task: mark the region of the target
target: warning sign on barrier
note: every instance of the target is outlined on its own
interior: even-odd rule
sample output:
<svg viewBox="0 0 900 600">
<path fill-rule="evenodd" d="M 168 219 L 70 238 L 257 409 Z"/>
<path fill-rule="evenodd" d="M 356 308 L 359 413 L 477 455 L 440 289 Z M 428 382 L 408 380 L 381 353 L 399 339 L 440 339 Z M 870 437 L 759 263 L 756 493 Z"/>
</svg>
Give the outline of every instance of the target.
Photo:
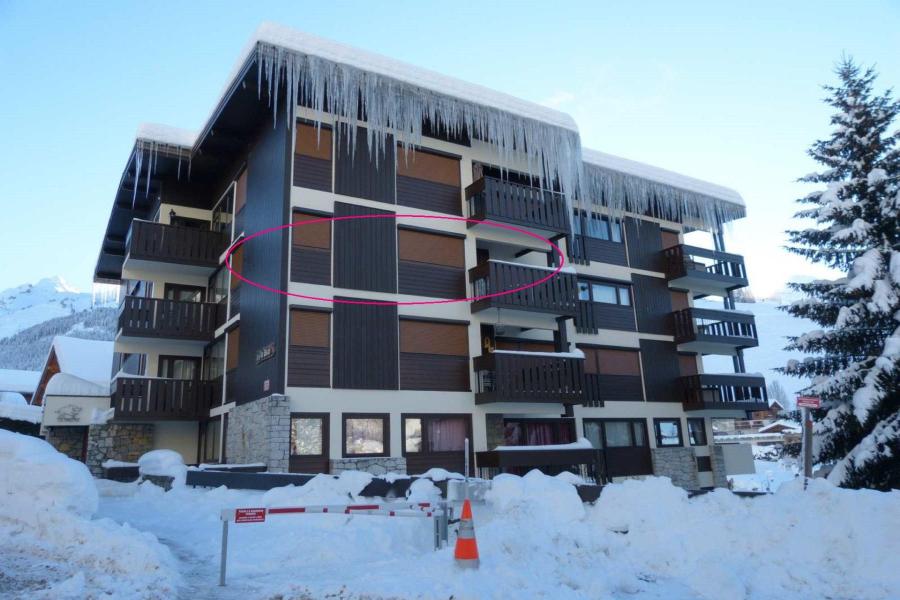
<svg viewBox="0 0 900 600">
<path fill-rule="evenodd" d="M 234 523 L 243 523 L 264 522 L 266 518 L 266 508 L 239 508 L 235 510 Z"/>
</svg>

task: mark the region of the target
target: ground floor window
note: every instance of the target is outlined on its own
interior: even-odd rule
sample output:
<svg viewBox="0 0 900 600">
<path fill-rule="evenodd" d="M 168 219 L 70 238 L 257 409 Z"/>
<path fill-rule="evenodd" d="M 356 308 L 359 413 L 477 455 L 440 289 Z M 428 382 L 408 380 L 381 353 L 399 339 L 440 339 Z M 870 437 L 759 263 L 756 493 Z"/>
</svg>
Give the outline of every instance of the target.
<svg viewBox="0 0 900 600">
<path fill-rule="evenodd" d="M 296 413 L 291 415 L 290 448 L 291 456 L 321 456 L 324 452 L 324 441 L 327 433 L 325 416 Z"/>
<path fill-rule="evenodd" d="M 680 419 L 654 419 L 654 424 L 656 436 L 657 447 L 674 447 L 683 445 Z"/>
<path fill-rule="evenodd" d="M 647 445 L 646 424 L 643 419 L 585 419 L 583 423 L 584 435 L 592 443 L 595 448 L 612 448 L 643 447 Z"/>
<path fill-rule="evenodd" d="M 219 453 L 222 424 L 221 416 L 211 418 L 209 421 L 201 424 L 201 461 L 210 463 L 213 462 L 219 462 Z"/>
<path fill-rule="evenodd" d="M 403 415 L 404 452 L 412 453 L 460 452 L 464 450 L 465 440 L 469 435 L 469 417 L 464 415 L 421 415 L 411 416 Z"/>
<path fill-rule="evenodd" d="M 707 445 L 707 439 L 704 420 L 703 418 L 688 418 L 687 422 L 690 446 L 703 446 Z"/>
<path fill-rule="evenodd" d="M 575 430 L 574 419 L 504 419 L 504 445 L 511 446 L 531 446 L 565 444 L 575 442 Z"/>
<path fill-rule="evenodd" d="M 353 457 L 368 456 L 386 456 L 389 452 L 389 414 L 344 414 L 343 419 L 344 455 Z"/>
</svg>

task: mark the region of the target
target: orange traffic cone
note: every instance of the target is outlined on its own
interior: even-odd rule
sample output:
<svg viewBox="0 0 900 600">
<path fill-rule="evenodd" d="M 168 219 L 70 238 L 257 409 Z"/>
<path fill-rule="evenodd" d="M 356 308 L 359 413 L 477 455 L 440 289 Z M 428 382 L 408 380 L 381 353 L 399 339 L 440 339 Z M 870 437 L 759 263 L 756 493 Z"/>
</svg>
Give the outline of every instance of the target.
<svg viewBox="0 0 900 600">
<path fill-rule="evenodd" d="M 473 568 L 477 569 L 479 566 L 479 557 L 470 502 L 467 497 L 464 502 L 460 519 L 460 524 L 457 533 L 457 538 L 454 555 L 457 565 L 464 568 Z"/>
</svg>

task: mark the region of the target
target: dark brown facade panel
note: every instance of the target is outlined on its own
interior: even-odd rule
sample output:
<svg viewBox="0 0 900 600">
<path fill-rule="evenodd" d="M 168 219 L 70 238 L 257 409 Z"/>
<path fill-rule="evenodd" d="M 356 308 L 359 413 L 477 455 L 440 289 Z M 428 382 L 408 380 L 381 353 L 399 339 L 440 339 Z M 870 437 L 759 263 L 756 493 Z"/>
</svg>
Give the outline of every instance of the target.
<svg viewBox="0 0 900 600">
<path fill-rule="evenodd" d="M 398 314 L 396 306 L 361 305 L 337 303 L 334 308 L 333 319 L 333 387 L 349 389 L 398 389 Z"/>
<path fill-rule="evenodd" d="M 572 239 L 572 247 L 570 254 L 573 258 L 580 262 L 592 261 L 624 266 L 628 264 L 625 245 L 624 243 L 615 242 L 593 238 L 587 236 L 575 235 Z"/>
<path fill-rule="evenodd" d="M 424 473 L 433 468 L 442 468 L 455 473 L 463 473 L 465 466 L 464 452 L 450 453 L 420 454 L 410 453 L 406 455 L 407 473 L 412 475 Z"/>
<path fill-rule="evenodd" d="M 355 140 L 351 138 L 349 127 L 341 126 L 336 144 L 335 193 L 343 195 L 395 204 L 395 148 L 392 135 L 387 135 L 381 153 L 374 144 L 370 152 L 367 137 L 367 129 L 357 126 Z"/>
<path fill-rule="evenodd" d="M 657 223 L 640 219 L 626 218 L 624 222 L 630 267 L 658 272 L 662 272 L 663 268 L 662 247 L 662 237 L 660 227 Z"/>
<path fill-rule="evenodd" d="M 331 252 L 327 250 L 293 246 L 291 250 L 291 259 L 290 280 L 294 282 L 315 284 L 327 286 L 331 284 Z"/>
<path fill-rule="evenodd" d="M 634 310 L 632 306 L 579 301 L 575 321 L 576 327 L 581 331 L 595 331 L 599 329 L 606 329 L 626 331 L 636 331 Z"/>
<path fill-rule="evenodd" d="M 681 395 L 678 381 L 680 374 L 679 360 L 675 343 L 669 342 L 646 340 L 641 340 L 640 345 L 647 401 L 656 402 L 681 402 Z"/>
<path fill-rule="evenodd" d="M 466 298 L 465 272 L 463 269 L 453 268 L 401 260 L 398 265 L 398 277 L 399 293 L 404 294 L 449 299 Z"/>
<path fill-rule="evenodd" d="M 397 176 L 397 204 L 420 209 L 460 216 L 462 215 L 462 207 L 461 190 L 459 186 L 454 187 L 439 183 L 408 177 Z"/>
<path fill-rule="evenodd" d="M 288 352 L 288 386 L 299 387 L 330 387 L 330 352 L 329 348 L 297 346 L 291 345 Z"/>
<path fill-rule="evenodd" d="M 667 335 L 672 335 L 674 331 L 672 312 L 671 296 L 666 279 L 649 276 L 633 275 L 632 277 L 635 312 L 639 332 Z"/>
<path fill-rule="evenodd" d="M 605 348 L 579 347 L 585 353 L 585 373 L 592 373 L 610 375 L 641 376 L 639 350 L 634 350 Z"/>
<path fill-rule="evenodd" d="M 397 293 L 397 235 L 396 220 L 392 218 L 365 218 L 334 221 L 334 286 L 343 288 L 391 293 Z M 335 217 L 380 214 L 390 215 L 394 213 L 351 204 L 335 202 Z"/>
<path fill-rule="evenodd" d="M 433 354 L 407 353 L 400 353 L 400 389 L 407 390 L 458 391 L 470 391 L 470 369 L 468 357 Z"/>
<path fill-rule="evenodd" d="M 295 153 L 293 163 L 293 186 L 307 188 L 327 192 L 331 192 L 332 184 L 332 164 L 330 160 L 327 161 L 298 154 Z"/>
<path fill-rule="evenodd" d="M 603 401 L 644 401 L 642 382 L 640 376 L 622 375 L 613 375 L 599 374 L 594 376 L 594 383 L 597 387 L 599 398 Z"/>
<path fill-rule="evenodd" d="M 662 248 L 668 248 L 680 244 L 679 238 L 679 234 L 676 232 L 668 230 L 661 230 L 661 244 Z"/>
<path fill-rule="evenodd" d="M 694 375 L 698 374 L 698 363 L 696 355 L 683 354 L 679 354 L 678 358 L 679 360 L 680 373 L 684 376 Z"/>
</svg>

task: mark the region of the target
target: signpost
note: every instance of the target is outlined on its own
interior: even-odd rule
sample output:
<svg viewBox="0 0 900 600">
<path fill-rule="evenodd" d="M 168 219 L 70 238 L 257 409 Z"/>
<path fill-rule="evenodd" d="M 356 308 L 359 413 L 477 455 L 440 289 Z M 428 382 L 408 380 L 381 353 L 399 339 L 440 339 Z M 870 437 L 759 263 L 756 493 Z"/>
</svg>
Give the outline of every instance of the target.
<svg viewBox="0 0 900 600">
<path fill-rule="evenodd" d="M 821 407 L 821 401 L 820 397 L 814 396 L 797 396 L 797 407 L 801 409 L 803 433 L 802 440 L 803 457 L 804 491 L 808 486 L 808 482 L 812 472 L 812 420 L 810 409 L 817 409 Z"/>
</svg>

